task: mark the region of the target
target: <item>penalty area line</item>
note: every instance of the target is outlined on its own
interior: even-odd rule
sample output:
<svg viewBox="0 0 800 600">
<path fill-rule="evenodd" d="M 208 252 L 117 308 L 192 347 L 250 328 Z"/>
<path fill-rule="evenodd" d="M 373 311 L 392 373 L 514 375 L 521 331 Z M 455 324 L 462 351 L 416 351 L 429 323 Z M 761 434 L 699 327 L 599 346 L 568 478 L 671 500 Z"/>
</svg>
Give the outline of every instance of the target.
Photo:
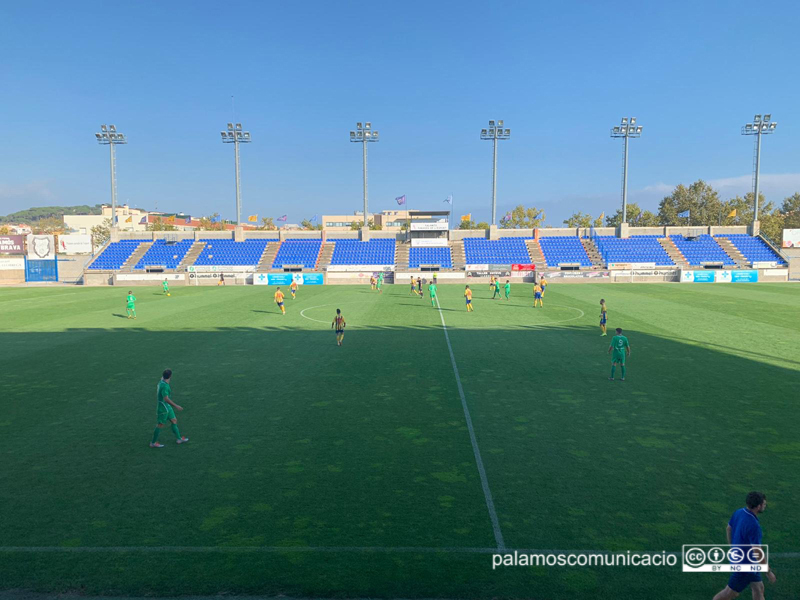
<svg viewBox="0 0 800 600">
<path fill-rule="evenodd" d="M 437 295 L 436 303 L 443 329 L 460 398 L 476 462 L 487 507 L 491 521 L 498 552 L 505 551 L 505 545 L 494 503 L 475 433 L 454 354 L 440 304 Z"/>
</svg>

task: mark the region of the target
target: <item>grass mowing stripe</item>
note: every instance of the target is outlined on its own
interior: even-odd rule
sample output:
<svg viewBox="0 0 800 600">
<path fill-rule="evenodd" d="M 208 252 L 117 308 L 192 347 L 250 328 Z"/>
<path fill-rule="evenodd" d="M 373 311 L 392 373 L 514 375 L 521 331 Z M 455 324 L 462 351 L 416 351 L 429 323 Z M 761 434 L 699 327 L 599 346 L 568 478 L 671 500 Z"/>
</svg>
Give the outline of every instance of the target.
<svg viewBox="0 0 800 600">
<path fill-rule="evenodd" d="M 446 325 L 438 298 L 437 296 L 436 303 L 448 348 L 452 366 L 454 372 L 463 409 L 477 466 L 479 472 L 484 495 L 491 521 L 495 538 L 499 551 L 503 551 L 505 547 L 502 532 L 500 527 L 491 492 L 475 434 L 473 425 L 466 400 Z"/>
</svg>

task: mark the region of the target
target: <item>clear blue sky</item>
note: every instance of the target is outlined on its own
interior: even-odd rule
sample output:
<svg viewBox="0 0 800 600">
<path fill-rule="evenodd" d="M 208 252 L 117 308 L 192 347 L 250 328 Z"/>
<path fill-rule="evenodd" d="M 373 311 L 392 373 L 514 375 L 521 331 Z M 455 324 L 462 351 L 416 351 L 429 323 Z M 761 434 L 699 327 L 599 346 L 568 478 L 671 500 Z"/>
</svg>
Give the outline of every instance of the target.
<svg viewBox="0 0 800 600">
<path fill-rule="evenodd" d="M 115 123 L 130 141 L 118 150 L 118 199 L 145 208 L 234 217 L 233 148 L 220 142 L 219 132 L 232 117 L 231 96 L 236 98 L 236 117 L 252 134 L 254 143 L 242 148 L 243 215 L 276 216 L 286 213 L 292 223 L 317 213 L 349 213 L 362 207 L 360 146 L 348 142 L 355 121 L 370 120 L 382 139 L 370 147 L 370 210 L 393 208 L 395 196 L 406 194 L 410 208 L 442 209 L 445 196 L 454 194 L 456 213 L 472 212 L 477 221 L 490 217 L 492 147 L 478 138 L 488 119 L 504 119 L 513 136 L 499 150 L 498 216 L 518 203 L 545 208 L 548 224 L 557 225 L 575 210 L 612 213 L 620 202 L 621 141 L 609 138 L 609 130 L 623 116 L 637 116 L 645 133 L 631 144 L 629 198 L 651 209 L 674 185 L 702 178 L 719 185 L 724 198 L 750 190 L 753 139 L 740 136 L 740 127 L 756 113 L 771 112 L 779 124 L 777 133 L 765 139 L 763 154 L 764 192 L 773 201 L 800 190 L 800 80 L 797 76 L 798 3 L 674 2 L 539 3 L 529 2 L 35 2 L 3 3 L 0 12 L 0 215 L 35 205 L 109 202 L 108 151 L 93 138 L 101 123 Z"/>
</svg>

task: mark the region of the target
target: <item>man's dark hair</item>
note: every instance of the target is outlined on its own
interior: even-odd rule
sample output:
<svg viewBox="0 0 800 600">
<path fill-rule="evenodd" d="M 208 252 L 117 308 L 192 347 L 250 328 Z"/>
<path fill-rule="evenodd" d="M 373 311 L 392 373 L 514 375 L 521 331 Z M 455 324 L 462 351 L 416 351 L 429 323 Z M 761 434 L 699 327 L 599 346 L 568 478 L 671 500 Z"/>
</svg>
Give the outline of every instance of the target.
<svg viewBox="0 0 800 600">
<path fill-rule="evenodd" d="M 169 369 L 167 369 L 163 372 L 162 377 L 165 380 L 171 379 L 172 371 Z"/>
<path fill-rule="evenodd" d="M 620 328 L 616 328 L 616 333 L 618 334 L 622 334 L 622 329 Z"/>
<path fill-rule="evenodd" d="M 337 307 L 336 312 L 337 314 L 341 314 L 341 310 L 338 308 Z"/>
<path fill-rule="evenodd" d="M 747 494 L 746 499 L 746 506 L 751 509 L 754 509 L 760 506 L 766 499 L 766 495 L 762 492 L 752 491 Z"/>
</svg>

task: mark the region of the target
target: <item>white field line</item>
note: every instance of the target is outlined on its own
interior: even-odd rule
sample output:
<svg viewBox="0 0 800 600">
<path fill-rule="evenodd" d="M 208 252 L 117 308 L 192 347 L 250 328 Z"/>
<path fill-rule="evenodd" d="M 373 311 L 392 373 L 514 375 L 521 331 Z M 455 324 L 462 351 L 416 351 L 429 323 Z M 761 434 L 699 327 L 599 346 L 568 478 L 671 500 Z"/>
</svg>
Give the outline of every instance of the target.
<svg viewBox="0 0 800 600">
<path fill-rule="evenodd" d="M 483 489 L 485 500 L 491 521 L 497 547 L 497 551 L 504 551 L 505 547 L 503 537 L 490 488 L 478 445 L 473 425 L 469 411 L 449 336 L 439 301 L 437 295 L 436 303 L 445 336 L 461 402 L 469 433 L 472 446 Z"/>
</svg>

